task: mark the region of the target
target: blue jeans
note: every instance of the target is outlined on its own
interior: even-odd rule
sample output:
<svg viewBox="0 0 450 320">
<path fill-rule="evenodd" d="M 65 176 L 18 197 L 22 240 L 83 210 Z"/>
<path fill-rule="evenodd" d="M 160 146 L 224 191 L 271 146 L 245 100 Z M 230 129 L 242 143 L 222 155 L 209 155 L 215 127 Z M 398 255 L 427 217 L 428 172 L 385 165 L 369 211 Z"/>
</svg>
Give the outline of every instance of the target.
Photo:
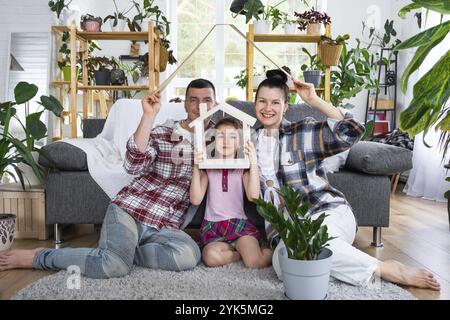
<svg viewBox="0 0 450 320">
<path fill-rule="evenodd" d="M 201 256 L 199 247 L 191 237 L 181 230 L 165 228 L 158 230 L 135 221 L 129 214 L 114 204 L 110 204 L 103 222 L 98 248 L 83 248 L 43 249 L 36 254 L 34 265 L 36 269 L 57 271 L 75 265 L 79 267 L 82 274 L 90 278 L 108 278 L 125 276 L 129 273 L 133 264 L 144 267 L 174 271 L 180 271 L 194 268 L 200 260 Z"/>
</svg>

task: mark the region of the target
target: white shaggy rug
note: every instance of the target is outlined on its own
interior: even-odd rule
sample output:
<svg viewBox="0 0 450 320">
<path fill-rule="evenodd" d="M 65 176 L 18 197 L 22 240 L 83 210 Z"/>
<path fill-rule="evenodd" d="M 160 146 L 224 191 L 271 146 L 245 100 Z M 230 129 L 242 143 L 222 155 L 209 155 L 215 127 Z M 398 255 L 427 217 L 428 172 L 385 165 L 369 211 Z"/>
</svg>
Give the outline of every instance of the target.
<svg viewBox="0 0 450 320">
<path fill-rule="evenodd" d="M 172 272 L 135 267 L 129 275 L 121 278 L 101 280 L 81 277 L 78 282 L 66 271 L 61 271 L 57 273 L 43 278 L 31 284 L 14 295 L 12 299 L 43 299 L 55 300 L 78 299 L 125 299 L 129 300 L 142 299 L 178 299 L 182 300 L 186 299 L 199 300 L 207 299 L 240 300 L 276 300 L 283 299 L 283 283 L 278 280 L 272 268 L 253 270 L 244 267 L 244 263 L 240 262 L 218 268 L 210 268 L 200 265 L 193 270 L 182 272 Z M 413 295 L 407 291 L 393 284 L 377 279 L 368 288 L 360 288 L 351 286 L 331 278 L 328 295 L 329 300 L 345 299 L 356 300 L 399 300 L 414 299 Z"/>
</svg>

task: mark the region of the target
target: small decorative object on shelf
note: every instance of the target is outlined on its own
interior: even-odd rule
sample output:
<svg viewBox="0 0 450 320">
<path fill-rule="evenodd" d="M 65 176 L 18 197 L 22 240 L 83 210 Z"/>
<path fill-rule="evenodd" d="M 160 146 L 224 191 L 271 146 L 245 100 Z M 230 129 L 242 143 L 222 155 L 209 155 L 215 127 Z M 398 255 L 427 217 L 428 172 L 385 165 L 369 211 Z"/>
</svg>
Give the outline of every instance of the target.
<svg viewBox="0 0 450 320">
<path fill-rule="evenodd" d="M 322 300 L 326 298 L 328 290 L 332 257 L 332 251 L 327 248 L 328 242 L 336 238 L 329 236 L 327 226 L 322 223 L 328 215 L 322 212 L 315 220 L 308 214 L 309 206 L 303 201 L 301 192 L 290 186 L 283 186 L 277 191 L 280 197 L 284 200 L 285 208 L 278 208 L 272 202 L 261 199 L 255 199 L 258 213 L 267 221 L 271 223 L 274 229 L 278 231 L 284 244 L 279 251 L 279 257 L 273 257 L 279 259 L 285 291 L 286 298 L 296 300 Z"/>
<path fill-rule="evenodd" d="M 315 88 L 319 88 L 320 86 L 324 68 L 321 62 L 316 54 L 311 54 L 306 48 L 302 48 L 302 51 L 308 56 L 309 60 L 309 64 L 304 64 L 300 67 L 303 72 L 305 82 L 313 84 Z"/>
<path fill-rule="evenodd" d="M 294 15 L 298 18 L 299 30 L 307 30 L 307 34 L 314 35 L 321 35 L 322 33 L 321 28 L 321 24 L 326 25 L 331 23 L 331 19 L 326 13 L 322 13 L 312 8 L 311 10 L 300 13 L 295 12 Z"/>
<path fill-rule="evenodd" d="M 82 30 L 89 32 L 101 32 L 102 21 L 102 17 L 93 17 L 95 16 L 89 14 L 81 15 L 81 19 L 80 24 Z"/>
</svg>

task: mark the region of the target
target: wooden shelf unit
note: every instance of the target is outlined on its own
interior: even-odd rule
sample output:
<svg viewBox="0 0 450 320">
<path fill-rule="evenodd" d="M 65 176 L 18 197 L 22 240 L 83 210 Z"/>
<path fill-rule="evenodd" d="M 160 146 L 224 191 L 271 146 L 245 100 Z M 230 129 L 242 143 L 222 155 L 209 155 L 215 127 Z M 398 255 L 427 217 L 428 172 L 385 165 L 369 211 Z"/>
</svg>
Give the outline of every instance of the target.
<svg viewBox="0 0 450 320">
<path fill-rule="evenodd" d="M 314 43 L 319 44 L 321 36 L 319 35 L 298 35 L 276 34 L 254 34 L 254 25 L 250 23 L 247 38 L 254 43 L 295 43 L 299 44 L 304 43 Z M 246 47 L 246 71 L 247 75 L 246 100 L 249 101 L 253 101 L 253 95 L 256 90 L 251 84 L 253 84 L 254 48 L 248 41 Z M 323 93 L 326 101 L 330 101 L 331 95 L 331 67 L 326 65 L 325 72 L 325 82 L 323 88 L 316 88 L 316 92 Z M 325 36 L 331 37 L 331 32 L 330 25 L 327 23 Z M 290 88 L 290 92 L 295 92 L 294 88 Z"/>
<path fill-rule="evenodd" d="M 159 63 L 160 31 L 154 27 L 153 22 L 148 21 L 148 32 L 89 32 L 78 30 L 75 21 L 73 21 L 71 27 L 61 26 L 52 26 L 52 32 L 60 34 L 68 31 L 70 35 L 70 48 L 71 54 L 70 58 L 71 72 L 71 81 L 52 81 L 51 87 L 62 89 L 67 88 L 70 95 L 70 104 L 69 106 L 70 112 L 71 138 L 77 138 L 78 119 L 77 102 L 77 94 L 80 89 L 83 93 L 83 105 L 82 118 L 88 118 L 88 93 L 91 91 L 112 90 L 123 91 L 121 90 L 154 91 L 159 85 L 160 78 Z M 97 86 L 89 83 L 86 62 L 89 58 L 88 53 L 88 42 L 94 40 L 111 40 L 142 41 L 147 41 L 149 56 L 148 67 L 149 69 L 148 86 Z M 77 54 L 81 55 L 82 66 L 81 70 L 82 76 L 81 84 L 76 78 L 76 68 Z M 80 49 L 77 53 L 77 40 L 80 44 Z"/>
</svg>

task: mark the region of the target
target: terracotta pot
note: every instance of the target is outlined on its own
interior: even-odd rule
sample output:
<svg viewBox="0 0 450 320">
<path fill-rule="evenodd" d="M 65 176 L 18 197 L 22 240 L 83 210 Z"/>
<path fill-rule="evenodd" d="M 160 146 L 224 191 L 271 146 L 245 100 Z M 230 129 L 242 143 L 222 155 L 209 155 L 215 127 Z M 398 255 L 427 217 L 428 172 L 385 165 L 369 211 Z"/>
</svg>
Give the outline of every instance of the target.
<svg viewBox="0 0 450 320">
<path fill-rule="evenodd" d="M 310 35 L 321 35 L 321 24 L 319 23 L 316 23 L 312 24 L 308 24 L 307 27 L 307 34 Z"/>
<path fill-rule="evenodd" d="M 321 61 L 323 65 L 328 66 L 334 66 L 338 65 L 343 45 L 333 45 L 327 44 L 323 43 L 325 44 L 320 44 L 318 50 L 318 57 Z"/>
<path fill-rule="evenodd" d="M 140 44 L 138 43 L 132 43 L 130 47 L 130 56 L 133 57 L 138 57 L 139 55 L 140 48 Z"/>
<path fill-rule="evenodd" d="M 90 32 L 101 32 L 101 23 L 100 23 L 96 21 L 85 21 L 82 25 L 82 27 L 85 31 Z"/>
</svg>

